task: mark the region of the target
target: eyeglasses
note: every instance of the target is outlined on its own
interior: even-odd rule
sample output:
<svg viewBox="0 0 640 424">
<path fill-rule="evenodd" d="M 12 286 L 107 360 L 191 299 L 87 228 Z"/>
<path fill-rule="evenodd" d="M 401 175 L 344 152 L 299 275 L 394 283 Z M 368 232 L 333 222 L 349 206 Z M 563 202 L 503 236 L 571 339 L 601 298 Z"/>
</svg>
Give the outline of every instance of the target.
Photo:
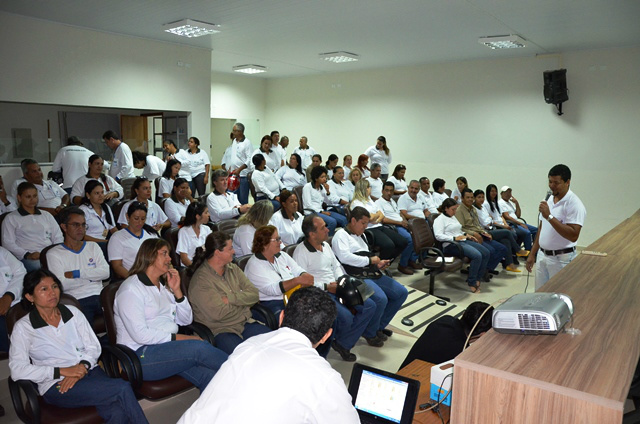
<svg viewBox="0 0 640 424">
<path fill-rule="evenodd" d="M 81 227 L 85 229 L 89 226 L 85 223 L 68 223 L 67 226 L 70 226 L 76 228 L 77 228 Z"/>
<path fill-rule="evenodd" d="M 279 242 L 281 241 L 281 237 L 276 237 L 278 238 L 273 238 L 272 237 L 271 242 L 275 241 Z"/>
</svg>

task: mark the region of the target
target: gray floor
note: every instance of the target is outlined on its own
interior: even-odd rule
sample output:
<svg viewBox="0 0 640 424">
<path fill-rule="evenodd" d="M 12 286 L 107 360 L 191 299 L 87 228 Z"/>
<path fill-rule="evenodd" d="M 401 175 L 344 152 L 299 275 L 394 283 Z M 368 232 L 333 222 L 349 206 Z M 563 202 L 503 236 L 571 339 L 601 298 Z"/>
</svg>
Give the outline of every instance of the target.
<svg viewBox="0 0 640 424">
<path fill-rule="evenodd" d="M 481 293 L 475 294 L 470 292 L 464 280 L 464 276 L 458 273 L 438 276 L 436 280 L 435 295 L 450 297 L 452 303 L 462 308 L 476 300 L 483 301 L 491 304 L 499 300 L 524 291 L 527 286 L 527 272 L 521 264 L 522 273 L 510 273 L 503 271 L 489 283 L 483 283 Z M 418 335 L 410 333 L 410 328 L 397 323 L 400 319 L 394 319 L 391 328 L 396 331 L 383 348 L 369 347 L 362 338 L 352 350 L 357 356 L 359 362 L 394 372 L 398 369 Z M 198 397 L 198 391 L 193 389 L 172 398 L 159 402 L 140 401 L 150 423 L 156 424 L 175 423 L 183 413 Z M 7 386 L 8 362 L 3 360 L 0 364 L 0 394 L 0 404 L 4 406 L 7 415 L 2 420 L 3 424 L 19 423 L 12 406 Z M 423 276 L 421 272 L 407 276 L 394 271 L 394 277 L 406 287 L 428 292 L 428 277 Z M 349 379 L 353 363 L 343 362 L 333 350 L 329 355 L 328 359 L 331 364 L 343 377 L 346 383 Z M 532 274 L 528 282 L 528 292 L 534 291 L 534 278 Z"/>
</svg>

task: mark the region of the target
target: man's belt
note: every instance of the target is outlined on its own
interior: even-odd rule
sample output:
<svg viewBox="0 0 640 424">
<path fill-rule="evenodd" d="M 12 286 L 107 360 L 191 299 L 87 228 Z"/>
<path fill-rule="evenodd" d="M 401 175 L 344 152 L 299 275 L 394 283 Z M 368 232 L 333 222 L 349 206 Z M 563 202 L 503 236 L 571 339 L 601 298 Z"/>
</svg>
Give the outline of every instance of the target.
<svg viewBox="0 0 640 424">
<path fill-rule="evenodd" d="M 569 253 L 571 253 L 575 251 L 575 247 L 569 247 L 571 248 L 567 248 L 558 250 L 547 250 L 542 248 L 540 249 L 545 255 L 550 256 L 554 256 Z"/>
</svg>

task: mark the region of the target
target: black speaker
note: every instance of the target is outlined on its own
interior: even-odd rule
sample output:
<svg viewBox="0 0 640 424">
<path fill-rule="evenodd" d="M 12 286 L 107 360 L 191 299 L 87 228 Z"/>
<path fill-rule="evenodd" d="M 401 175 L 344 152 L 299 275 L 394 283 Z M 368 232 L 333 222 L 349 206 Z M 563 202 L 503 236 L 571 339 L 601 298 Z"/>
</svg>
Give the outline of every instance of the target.
<svg viewBox="0 0 640 424">
<path fill-rule="evenodd" d="M 569 99 L 566 83 L 566 69 L 558 69 L 560 70 L 546 71 L 543 73 L 544 85 L 544 94 L 545 102 L 549 104 L 561 104 Z"/>
</svg>

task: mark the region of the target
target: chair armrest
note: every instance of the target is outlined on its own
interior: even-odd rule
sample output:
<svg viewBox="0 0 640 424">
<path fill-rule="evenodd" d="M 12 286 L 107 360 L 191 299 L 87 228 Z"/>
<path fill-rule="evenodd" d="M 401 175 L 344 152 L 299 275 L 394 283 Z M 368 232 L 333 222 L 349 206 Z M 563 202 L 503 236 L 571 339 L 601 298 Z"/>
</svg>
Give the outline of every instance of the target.
<svg viewBox="0 0 640 424">
<path fill-rule="evenodd" d="M 119 356 L 118 359 L 123 358 L 123 365 L 127 360 L 130 367 L 124 366 L 123 369 L 134 391 L 137 391 L 143 383 L 143 373 L 139 358 L 133 350 L 127 346 L 121 344 L 117 344 L 114 346 L 110 346 L 122 352 L 126 356 Z"/>
<path fill-rule="evenodd" d="M 37 390 L 33 382 L 29 380 L 19 380 L 15 381 L 9 376 L 8 381 L 9 389 L 13 406 L 17 416 L 22 422 L 27 423 L 33 422 L 38 424 L 40 421 L 40 409 Z M 23 391 L 32 412 L 32 416 L 30 417 L 26 414 L 22 395 Z"/>
<path fill-rule="evenodd" d="M 122 378 L 122 373 L 124 373 L 128 381 L 133 382 L 136 378 L 135 370 L 129 355 L 128 355 L 122 350 L 109 344 L 104 344 L 102 347 L 102 354 L 99 360 L 101 362 L 106 374 L 111 378 Z"/>
<path fill-rule="evenodd" d="M 418 253 L 418 260 L 423 263 L 424 263 L 425 258 L 430 257 L 435 257 L 437 256 L 441 258 L 442 263 L 444 263 L 444 256 L 443 252 L 439 249 L 434 247 L 423 247 Z"/>
<path fill-rule="evenodd" d="M 279 324 L 277 318 L 270 309 L 259 303 L 257 303 L 250 308 L 253 314 L 261 317 L 264 324 L 272 330 L 278 330 Z"/>
<path fill-rule="evenodd" d="M 205 325 L 197 322 L 194 322 L 187 327 L 191 332 L 199 336 L 203 340 L 209 342 L 213 346 L 215 346 L 214 336 L 211 330 Z"/>
</svg>

